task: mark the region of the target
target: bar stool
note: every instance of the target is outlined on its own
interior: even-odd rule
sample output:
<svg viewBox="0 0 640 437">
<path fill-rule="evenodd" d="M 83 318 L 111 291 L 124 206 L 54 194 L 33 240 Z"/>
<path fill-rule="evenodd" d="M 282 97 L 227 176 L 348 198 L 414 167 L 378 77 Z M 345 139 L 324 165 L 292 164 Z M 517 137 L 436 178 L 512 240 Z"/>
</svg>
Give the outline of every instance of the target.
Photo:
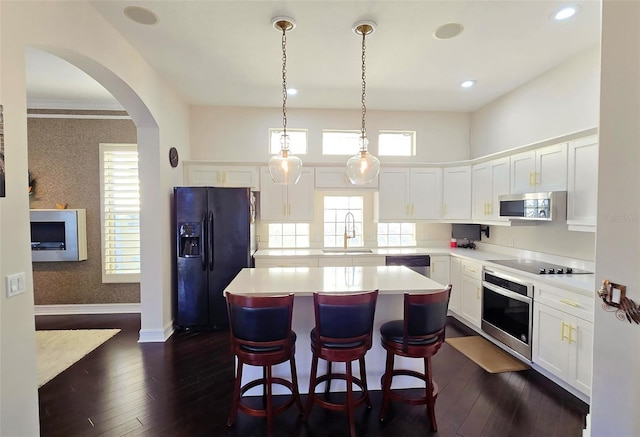
<svg viewBox="0 0 640 437">
<path fill-rule="evenodd" d="M 422 405 L 426 404 L 433 431 L 437 431 L 437 425 L 434 407 L 438 392 L 437 384 L 432 379 L 431 357 L 437 353 L 445 339 L 445 332 L 448 306 L 451 289 L 451 284 L 443 290 L 435 293 L 423 294 L 404 294 L 404 319 L 385 322 L 380 329 L 382 345 L 387 352 L 385 373 L 382 377 L 383 400 L 379 418 L 383 422 L 390 398 L 413 405 Z M 398 375 L 411 376 L 425 381 L 425 396 L 416 398 L 405 396 L 391 389 L 393 377 Z M 413 358 L 423 358 L 425 369 L 424 374 L 412 370 L 394 369 L 394 355 Z"/>
<path fill-rule="evenodd" d="M 295 402 L 302 415 L 303 409 L 299 394 L 295 360 L 295 349 L 296 333 L 291 330 L 294 295 L 267 297 L 244 296 L 227 293 L 227 306 L 230 325 L 231 349 L 237 360 L 237 368 L 232 405 L 227 423 L 228 427 L 235 423 L 238 410 L 252 416 L 266 417 L 268 434 L 271 435 L 273 416 L 283 412 Z M 263 385 L 263 401 L 266 408 L 253 408 L 243 401 L 242 397 L 250 388 Z M 241 387 L 243 364 L 263 367 L 263 378 L 253 380 Z M 272 391 L 273 383 L 283 386 L 291 390 L 291 396 L 282 404 L 274 406 Z M 272 376 L 272 366 L 286 361 L 290 362 L 291 375 L 292 381 Z"/>
<path fill-rule="evenodd" d="M 355 436 L 354 414 L 355 408 L 364 403 L 371 409 L 371 404 L 367 387 L 366 370 L 364 356 L 372 346 L 372 336 L 374 316 L 378 290 L 369 292 L 346 295 L 338 295 L 314 293 L 315 328 L 311 332 L 312 363 L 308 396 L 305 411 L 305 420 L 310 416 L 313 405 L 317 404 L 326 409 L 337 411 L 347 411 L 351 436 Z M 346 401 L 342 403 L 331 402 L 327 399 L 330 391 L 330 384 L 333 379 L 340 379 L 346 382 Z M 319 358 L 327 361 L 328 371 L 326 375 L 317 376 Z M 331 367 L 332 362 L 345 362 L 345 373 L 333 373 Z M 356 359 L 360 363 L 360 378 L 353 377 L 352 364 Z M 315 392 L 315 387 L 325 381 L 325 395 L 322 397 Z M 361 395 L 354 399 L 353 390 L 354 384 L 362 390 Z"/>
</svg>

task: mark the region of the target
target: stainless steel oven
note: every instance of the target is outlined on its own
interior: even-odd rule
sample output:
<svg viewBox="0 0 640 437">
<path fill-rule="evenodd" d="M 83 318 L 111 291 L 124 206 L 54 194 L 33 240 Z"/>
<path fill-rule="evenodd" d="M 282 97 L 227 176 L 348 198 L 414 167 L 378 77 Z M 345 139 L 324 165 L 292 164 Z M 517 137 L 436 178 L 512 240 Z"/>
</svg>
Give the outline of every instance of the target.
<svg viewBox="0 0 640 437">
<path fill-rule="evenodd" d="M 507 274 L 484 268 L 483 273 L 481 329 L 485 332 L 506 345 L 530 361 L 532 352 L 532 344 L 531 339 L 532 333 L 533 285 L 525 281 Z"/>
</svg>

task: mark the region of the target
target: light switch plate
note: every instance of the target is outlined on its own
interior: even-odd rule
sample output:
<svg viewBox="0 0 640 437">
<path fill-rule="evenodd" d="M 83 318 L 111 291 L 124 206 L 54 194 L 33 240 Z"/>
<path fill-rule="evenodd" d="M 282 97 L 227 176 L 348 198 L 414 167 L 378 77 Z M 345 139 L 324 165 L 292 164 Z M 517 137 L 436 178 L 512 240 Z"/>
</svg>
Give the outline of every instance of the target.
<svg viewBox="0 0 640 437">
<path fill-rule="evenodd" d="M 6 276 L 7 297 L 12 297 L 25 291 L 25 272 L 15 274 Z"/>
</svg>

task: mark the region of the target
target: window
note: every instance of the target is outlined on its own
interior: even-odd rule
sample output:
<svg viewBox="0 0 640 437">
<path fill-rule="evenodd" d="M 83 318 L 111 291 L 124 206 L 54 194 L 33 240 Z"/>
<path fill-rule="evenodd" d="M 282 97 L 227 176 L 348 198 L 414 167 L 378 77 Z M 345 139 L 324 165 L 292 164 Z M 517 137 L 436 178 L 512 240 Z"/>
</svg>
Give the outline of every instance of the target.
<svg viewBox="0 0 640 437">
<path fill-rule="evenodd" d="M 139 196 L 138 161 L 137 145 L 128 144 L 100 144 L 101 215 L 103 268 L 102 275 L 103 282 L 109 283 L 140 282 L 140 243 L 139 220 L 140 203 Z"/>
<path fill-rule="evenodd" d="M 415 156 L 415 141 L 416 131 L 380 131 L 378 138 L 378 153 L 382 156 Z"/>
<path fill-rule="evenodd" d="M 307 130 L 303 129 L 287 129 L 287 134 L 289 137 L 289 149 L 292 154 L 297 155 L 307 154 Z M 270 154 L 274 155 L 279 153 L 281 149 L 281 137 L 283 132 L 282 128 L 278 129 L 271 128 L 269 131 L 269 145 Z"/>
<path fill-rule="evenodd" d="M 353 214 L 353 225 L 349 217 L 348 229 L 349 235 L 355 228 L 355 237 L 351 238 L 347 241 L 347 245 L 351 247 L 363 247 L 363 196 L 324 196 L 324 247 L 343 247 L 344 239 L 346 216 L 349 212 Z"/>
<path fill-rule="evenodd" d="M 269 238 L 268 242 L 269 248 L 308 248 L 310 245 L 310 228 L 308 223 L 271 223 L 269 226 Z"/>
<path fill-rule="evenodd" d="M 378 246 L 381 247 L 416 246 L 415 230 L 416 228 L 414 223 L 378 223 Z"/>
<path fill-rule="evenodd" d="M 355 155 L 360 149 L 360 131 L 327 131 L 323 131 L 323 142 L 322 151 L 323 155 Z"/>
</svg>

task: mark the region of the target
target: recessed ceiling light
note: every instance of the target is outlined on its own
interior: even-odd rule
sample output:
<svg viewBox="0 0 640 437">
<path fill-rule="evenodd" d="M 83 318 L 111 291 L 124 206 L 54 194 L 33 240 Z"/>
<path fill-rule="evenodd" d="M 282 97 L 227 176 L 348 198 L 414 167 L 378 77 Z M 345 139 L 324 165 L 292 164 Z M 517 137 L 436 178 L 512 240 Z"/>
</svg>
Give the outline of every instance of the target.
<svg viewBox="0 0 640 437">
<path fill-rule="evenodd" d="M 553 20 L 561 21 L 569 18 L 575 15 L 579 10 L 579 6 L 569 5 L 571 6 L 564 6 L 554 12 L 551 16 Z"/>
<path fill-rule="evenodd" d="M 294 88 L 287 88 L 287 93 L 288 95 L 292 95 L 292 96 L 297 94 L 298 92 L 298 90 Z"/>
<path fill-rule="evenodd" d="M 456 23 L 449 23 L 444 25 L 439 26 L 433 34 L 434 38 L 442 40 L 445 39 L 449 39 L 458 36 L 464 29 L 463 25 Z"/>
<path fill-rule="evenodd" d="M 152 25 L 158 23 L 158 19 L 157 15 L 148 9 L 136 6 L 129 6 L 124 9 L 124 14 L 130 19 L 140 24 L 148 25 Z"/>
<path fill-rule="evenodd" d="M 476 81 L 474 80 L 465 80 L 459 85 L 464 88 L 468 88 L 473 87 L 476 83 Z"/>
</svg>

